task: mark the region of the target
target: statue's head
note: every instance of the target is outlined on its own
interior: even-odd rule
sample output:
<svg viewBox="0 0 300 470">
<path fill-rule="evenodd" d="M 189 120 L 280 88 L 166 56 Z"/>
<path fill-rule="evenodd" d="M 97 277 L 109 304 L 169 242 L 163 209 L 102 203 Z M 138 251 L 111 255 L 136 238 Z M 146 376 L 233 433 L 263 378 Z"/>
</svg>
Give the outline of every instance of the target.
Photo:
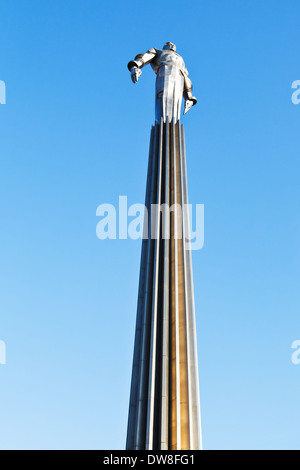
<svg viewBox="0 0 300 470">
<path fill-rule="evenodd" d="M 176 47 L 175 44 L 174 44 L 171 42 L 166 42 L 164 46 L 163 45 L 163 50 L 171 50 L 175 52 L 176 51 Z"/>
</svg>

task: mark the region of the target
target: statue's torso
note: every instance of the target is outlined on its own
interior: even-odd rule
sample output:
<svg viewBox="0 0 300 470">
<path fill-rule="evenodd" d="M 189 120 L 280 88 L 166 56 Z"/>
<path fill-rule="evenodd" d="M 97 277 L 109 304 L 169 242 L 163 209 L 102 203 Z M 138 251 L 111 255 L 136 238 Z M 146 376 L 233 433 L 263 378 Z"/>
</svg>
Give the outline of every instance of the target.
<svg viewBox="0 0 300 470">
<path fill-rule="evenodd" d="M 167 74 L 171 73 L 172 68 L 178 69 L 178 71 L 185 70 L 185 65 L 183 60 L 181 56 L 176 53 L 176 52 L 168 50 L 158 50 L 155 59 L 150 63 L 155 73 L 158 73 L 159 75 L 167 73 Z"/>
<path fill-rule="evenodd" d="M 184 62 L 181 56 L 173 51 L 167 50 L 158 50 L 154 59 L 151 63 L 152 68 L 157 75 L 156 84 L 156 118 L 159 122 L 162 116 L 165 122 L 167 117 L 169 121 L 174 120 L 176 121 L 180 119 L 180 112 L 183 93 L 184 81 L 184 77 L 183 75 L 186 71 Z"/>
</svg>

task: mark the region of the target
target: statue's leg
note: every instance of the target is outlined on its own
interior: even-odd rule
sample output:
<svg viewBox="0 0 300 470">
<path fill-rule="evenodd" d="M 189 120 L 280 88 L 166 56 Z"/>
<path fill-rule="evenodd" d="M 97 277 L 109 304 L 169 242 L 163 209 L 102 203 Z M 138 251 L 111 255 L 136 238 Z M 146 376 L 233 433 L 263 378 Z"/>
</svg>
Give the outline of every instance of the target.
<svg viewBox="0 0 300 470">
<path fill-rule="evenodd" d="M 163 116 L 163 91 L 158 91 L 156 90 L 155 109 L 155 117 L 156 121 L 160 122 L 160 121 Z"/>
<path fill-rule="evenodd" d="M 179 69 L 175 66 L 169 67 L 162 66 L 159 70 L 156 81 L 156 120 L 160 121 L 161 116 L 165 122 L 168 116 L 169 121 L 174 120 L 176 121 L 180 119 L 180 113 L 182 100 L 184 81 Z"/>
</svg>

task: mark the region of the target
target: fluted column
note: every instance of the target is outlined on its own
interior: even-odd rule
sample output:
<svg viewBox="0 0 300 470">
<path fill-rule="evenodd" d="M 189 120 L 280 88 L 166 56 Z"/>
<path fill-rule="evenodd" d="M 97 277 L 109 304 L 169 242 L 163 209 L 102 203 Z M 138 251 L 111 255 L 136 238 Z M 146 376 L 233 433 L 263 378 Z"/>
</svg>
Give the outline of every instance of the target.
<svg viewBox="0 0 300 470">
<path fill-rule="evenodd" d="M 194 297 L 191 252 L 186 249 L 186 241 L 189 237 L 189 226 L 183 222 L 183 205 L 188 203 L 187 180 L 184 130 L 179 121 L 156 122 L 152 129 L 151 136 L 146 194 L 146 206 L 149 214 L 148 237 L 142 241 L 142 250 L 136 328 L 126 449 L 171 450 L 187 450 L 202 449 L 201 434 L 199 388 Z M 163 209 L 165 204 L 165 210 L 150 211 L 154 204 Z"/>
</svg>

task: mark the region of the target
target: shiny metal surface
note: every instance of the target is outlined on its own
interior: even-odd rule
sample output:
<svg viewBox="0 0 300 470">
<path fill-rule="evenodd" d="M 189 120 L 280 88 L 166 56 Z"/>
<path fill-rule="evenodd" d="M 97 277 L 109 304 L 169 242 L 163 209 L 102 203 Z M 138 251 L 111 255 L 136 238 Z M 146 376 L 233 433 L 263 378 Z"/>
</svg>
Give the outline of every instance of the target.
<svg viewBox="0 0 300 470">
<path fill-rule="evenodd" d="M 201 421 L 200 398 L 198 371 L 197 339 L 196 332 L 196 320 L 195 311 L 194 290 L 192 260 L 192 255 L 191 250 L 186 250 L 186 282 L 187 304 L 188 328 L 187 332 L 189 340 L 189 358 L 190 362 L 189 366 L 190 376 L 190 385 L 191 407 L 190 415 L 191 419 L 191 435 L 192 441 L 191 443 L 192 449 L 202 449 L 202 436 Z M 183 192 L 184 204 L 189 204 L 188 195 L 187 166 L 186 161 L 186 152 L 184 128 L 182 124 L 181 126 L 182 158 L 182 170 Z M 188 211 L 186 212 L 187 222 L 185 226 L 188 232 L 186 238 L 190 239 L 189 232 L 190 228 L 189 213 Z"/>
<path fill-rule="evenodd" d="M 169 239 L 167 237 L 162 241 L 164 245 L 163 250 L 163 294 L 162 307 L 163 311 L 162 326 L 162 376 L 161 399 L 161 417 L 160 440 L 160 450 L 168 450 L 169 436 L 169 392 L 170 388 L 169 369 L 169 351 L 170 343 L 169 339 L 170 329 L 170 314 L 169 316 L 170 303 L 169 299 L 170 285 L 170 248 Z M 162 202 L 169 205 L 170 201 L 170 128 L 168 118 L 166 118 L 165 135 L 165 154 L 164 197 Z M 170 222 L 169 218 L 165 217 L 163 231 L 165 238 L 170 232 Z"/>
<path fill-rule="evenodd" d="M 160 211 L 156 212 L 152 221 L 150 209 L 148 227 L 149 233 L 153 223 L 157 233 L 157 239 L 143 239 L 142 249 L 138 305 L 127 437 L 126 449 L 171 450 L 194 450 L 202 448 L 196 330 L 192 267 L 191 252 L 186 247 L 189 227 L 182 223 L 180 212 L 183 205 L 188 203 L 187 180 L 184 129 L 178 120 L 169 121 L 168 115 L 164 123 L 163 118 L 153 126 L 151 134 L 146 196 L 146 205 L 150 208 L 151 204 L 165 204 L 174 205 L 167 217 L 163 218 Z M 168 227 L 170 232 L 170 238 L 164 238 L 164 234 L 168 233 Z M 183 238 L 176 237 L 183 229 Z"/>
<path fill-rule="evenodd" d="M 142 73 L 141 69 L 146 65 L 150 63 L 157 77 L 156 82 L 155 113 L 156 119 L 159 123 L 162 117 L 165 123 L 167 119 L 177 121 L 180 119 L 182 97 L 185 101 L 185 107 L 184 114 L 189 111 L 193 105 L 197 104 L 197 100 L 192 93 L 192 83 L 188 76 L 188 72 L 182 57 L 176 53 L 176 47 L 172 42 L 168 42 L 164 45 L 162 50 L 151 48 L 147 52 L 137 55 L 134 60 L 128 62 L 128 68 L 131 73 L 131 78 L 134 84 L 137 82 Z"/>
<path fill-rule="evenodd" d="M 149 378 L 148 395 L 147 418 L 146 441 L 146 449 L 150 450 L 154 448 L 154 422 L 155 400 L 155 390 L 157 378 L 156 363 L 156 358 L 158 347 L 157 343 L 160 339 L 158 336 L 158 330 L 159 288 L 159 284 L 160 246 L 161 242 L 160 231 L 160 226 L 161 220 L 159 210 L 155 215 L 155 219 L 156 237 L 154 241 L 155 246 L 154 249 L 153 275 L 152 298 L 151 336 L 150 343 L 149 366 Z M 159 136 L 158 167 L 157 175 L 156 204 L 161 204 L 162 186 L 162 158 L 163 146 L 162 142 L 163 138 L 163 125 L 161 121 L 161 125 L 158 132 Z"/>
</svg>

